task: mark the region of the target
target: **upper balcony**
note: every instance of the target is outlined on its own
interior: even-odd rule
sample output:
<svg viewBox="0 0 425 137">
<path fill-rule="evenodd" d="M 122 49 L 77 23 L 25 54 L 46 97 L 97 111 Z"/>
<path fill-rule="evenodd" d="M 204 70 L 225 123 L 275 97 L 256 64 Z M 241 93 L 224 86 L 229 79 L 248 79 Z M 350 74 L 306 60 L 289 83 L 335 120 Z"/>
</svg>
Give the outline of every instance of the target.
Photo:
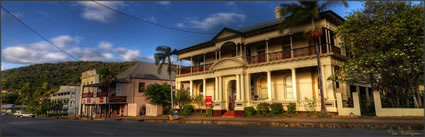
<svg viewBox="0 0 425 137">
<path fill-rule="evenodd" d="M 270 62 L 273 62 L 285 60 L 290 60 L 296 58 L 300 58 L 308 56 L 316 56 L 316 44 L 319 48 L 319 53 L 323 55 L 338 55 L 345 56 L 341 49 L 334 44 L 338 42 L 334 38 L 333 34 L 328 31 L 324 36 L 315 42 L 312 42 L 305 39 L 302 33 L 300 33 L 274 38 L 253 42 L 246 44 L 238 44 L 231 42 L 224 43 L 220 48 L 215 51 L 211 52 L 180 59 L 178 68 L 177 75 L 182 75 L 194 73 L 199 73 L 209 71 L 212 65 L 223 59 L 236 57 L 240 57 L 239 59 L 246 61 L 248 65 L 252 65 Z M 182 66 L 182 60 L 190 61 L 190 65 Z"/>
</svg>

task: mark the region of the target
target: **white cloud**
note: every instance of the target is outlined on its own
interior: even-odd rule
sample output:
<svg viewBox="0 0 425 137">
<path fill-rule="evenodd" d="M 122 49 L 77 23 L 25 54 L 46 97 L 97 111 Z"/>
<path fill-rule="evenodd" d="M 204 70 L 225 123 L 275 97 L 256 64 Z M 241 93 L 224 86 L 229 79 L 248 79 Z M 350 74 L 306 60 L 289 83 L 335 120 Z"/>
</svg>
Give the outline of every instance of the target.
<svg viewBox="0 0 425 137">
<path fill-rule="evenodd" d="M 155 23 L 157 22 L 156 18 L 153 16 L 146 18 L 143 19 L 150 22 Z"/>
<path fill-rule="evenodd" d="M 224 26 L 234 24 L 242 23 L 244 22 L 246 17 L 244 14 L 234 13 L 216 13 L 218 14 L 213 14 L 206 18 L 202 20 L 200 20 L 197 18 L 186 18 L 186 20 L 184 22 L 175 24 L 178 27 L 187 27 L 205 30 L 209 30 L 215 28 L 219 26 Z"/>
<path fill-rule="evenodd" d="M 90 1 L 81 1 L 77 3 L 83 6 L 84 6 L 84 10 L 82 16 L 84 19 L 96 21 L 104 23 L 108 22 L 112 19 L 114 18 L 115 12 L 94 2 Z M 120 8 L 125 6 L 124 2 L 120 1 L 95 1 L 109 7 L 116 9 Z"/>
<path fill-rule="evenodd" d="M 130 50 L 128 49 L 125 53 L 120 55 L 124 60 L 125 61 L 131 61 L 135 60 L 140 59 L 141 55 L 139 51 L 140 50 Z"/>
<path fill-rule="evenodd" d="M 134 49 L 130 49 L 119 47 L 115 48 L 112 43 L 102 41 L 96 46 L 92 46 L 95 48 L 84 48 L 78 47 L 80 41 L 80 37 L 73 37 L 66 35 L 63 35 L 52 38 L 51 40 L 53 43 L 70 54 L 82 60 L 89 61 L 129 61 L 144 60 L 148 60 L 149 57 L 145 57 L 141 54 L 139 50 Z M 2 60 L 8 63 L 19 64 L 35 64 L 51 62 L 57 62 L 73 60 L 73 59 L 64 53 L 55 48 L 47 42 L 42 41 L 28 44 L 21 44 L 7 47 L 2 50 Z"/>
<path fill-rule="evenodd" d="M 37 42 L 29 44 L 22 44 L 8 47 L 3 49 L 2 53 L 2 57 L 4 61 L 11 63 L 22 64 L 31 64 L 49 62 L 55 62 L 64 60 L 68 57 L 67 56 L 60 52 L 55 48 L 47 42 L 41 41 L 43 42 Z M 79 43 L 79 38 L 77 37 L 73 37 L 66 35 L 60 35 L 62 36 L 55 37 L 50 40 L 56 45 L 61 48 L 65 48 Z"/>
<path fill-rule="evenodd" d="M 103 41 L 101 41 L 98 46 L 98 48 L 103 49 L 108 51 L 112 49 L 112 43 L 107 42 Z"/>
<path fill-rule="evenodd" d="M 162 1 L 158 2 L 158 4 L 168 6 L 166 5 L 171 5 L 171 2 L 169 1 Z"/>
</svg>

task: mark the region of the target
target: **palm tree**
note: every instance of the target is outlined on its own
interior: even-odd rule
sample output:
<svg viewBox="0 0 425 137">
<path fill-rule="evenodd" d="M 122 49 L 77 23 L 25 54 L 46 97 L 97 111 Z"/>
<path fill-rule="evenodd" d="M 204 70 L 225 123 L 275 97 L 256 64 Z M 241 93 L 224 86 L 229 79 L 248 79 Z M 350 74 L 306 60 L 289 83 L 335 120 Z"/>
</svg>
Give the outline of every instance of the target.
<svg viewBox="0 0 425 137">
<path fill-rule="evenodd" d="M 281 34 L 284 29 L 290 28 L 295 25 L 306 21 L 311 20 L 312 25 L 310 31 L 305 32 L 306 38 L 314 41 L 316 49 L 316 53 L 318 65 L 318 79 L 321 98 L 321 113 L 324 114 L 326 113 L 326 108 L 324 103 L 324 99 L 322 75 L 321 68 L 320 57 L 319 53 L 320 53 L 318 44 L 315 42 L 321 37 L 322 33 L 322 29 L 319 27 L 316 28 L 315 21 L 320 18 L 320 12 L 326 9 L 331 6 L 342 4 L 346 7 L 348 7 L 348 3 L 344 0 L 340 1 L 326 1 L 320 4 L 317 0 L 311 1 L 298 1 L 298 3 L 286 4 L 280 4 L 280 14 L 285 20 L 279 26 Z"/>
<path fill-rule="evenodd" d="M 171 96 L 171 110 L 173 110 L 174 106 L 173 102 L 172 77 L 172 72 L 175 71 L 173 67 L 172 66 L 171 56 L 175 55 L 177 51 L 176 49 L 172 50 L 170 47 L 163 45 L 156 47 L 156 50 L 158 52 L 154 54 L 155 62 L 156 65 L 159 65 L 158 70 L 158 74 L 161 74 L 163 65 L 166 64 L 167 66 L 167 71 L 169 75 L 170 88 Z"/>
<path fill-rule="evenodd" d="M 100 86 L 102 89 L 107 88 L 107 96 L 109 96 L 110 90 L 110 86 L 116 78 L 115 76 L 116 76 L 115 72 L 110 69 L 111 68 L 107 66 L 104 68 L 100 69 L 99 74 L 100 74 L 99 76 L 100 82 Z M 107 102 L 108 108 L 107 107 L 105 118 L 108 118 L 108 114 L 109 113 L 110 106 L 109 102 Z"/>
</svg>

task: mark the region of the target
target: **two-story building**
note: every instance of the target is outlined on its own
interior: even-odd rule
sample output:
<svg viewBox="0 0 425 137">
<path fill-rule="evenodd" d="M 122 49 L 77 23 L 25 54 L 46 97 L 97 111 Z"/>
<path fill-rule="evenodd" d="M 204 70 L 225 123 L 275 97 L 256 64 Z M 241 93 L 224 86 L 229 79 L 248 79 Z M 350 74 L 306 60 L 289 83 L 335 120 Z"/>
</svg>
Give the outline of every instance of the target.
<svg viewBox="0 0 425 137">
<path fill-rule="evenodd" d="M 56 92 L 52 94 L 49 98 L 50 101 L 53 102 L 61 102 L 63 105 L 63 109 L 61 113 L 68 113 L 68 115 L 75 114 L 77 114 L 79 109 L 78 109 L 80 105 L 79 104 L 79 99 L 80 87 L 78 86 L 60 86 L 60 89 Z"/>
<path fill-rule="evenodd" d="M 263 102 L 272 103 L 282 103 L 286 105 L 292 102 L 297 104 L 297 111 L 306 111 L 306 105 L 310 99 L 317 102 L 316 111 L 320 111 L 320 96 L 318 86 L 318 72 L 316 54 L 316 48 L 313 42 L 308 40 L 304 37 L 304 33 L 311 29 L 311 22 L 302 23 L 280 32 L 279 26 L 285 19 L 280 17 L 279 12 L 275 12 L 277 19 L 260 24 L 237 30 L 225 28 L 210 40 L 182 49 L 178 50 L 177 56 L 179 64 L 176 79 L 177 88 L 184 88 L 183 85 L 189 85 L 191 96 L 202 94 L 206 97 L 212 98 L 212 107 L 214 116 L 220 116 L 229 111 L 235 111 L 235 116 L 242 116 L 244 107 L 251 106 L 255 107 L 259 103 Z M 328 80 L 329 77 L 339 70 L 340 65 L 345 59 L 346 54 L 342 44 L 342 40 L 335 36 L 335 31 L 337 26 L 343 23 L 344 19 L 332 11 L 320 12 L 320 20 L 317 20 L 317 26 L 321 27 L 323 31 L 323 35 L 318 42 L 319 46 L 325 104 L 328 112 L 337 112 L 335 92 L 342 92 L 344 99 L 346 99 L 350 96 L 347 89 L 347 84 Z M 190 61 L 192 66 L 182 66 L 183 61 Z"/>
</svg>

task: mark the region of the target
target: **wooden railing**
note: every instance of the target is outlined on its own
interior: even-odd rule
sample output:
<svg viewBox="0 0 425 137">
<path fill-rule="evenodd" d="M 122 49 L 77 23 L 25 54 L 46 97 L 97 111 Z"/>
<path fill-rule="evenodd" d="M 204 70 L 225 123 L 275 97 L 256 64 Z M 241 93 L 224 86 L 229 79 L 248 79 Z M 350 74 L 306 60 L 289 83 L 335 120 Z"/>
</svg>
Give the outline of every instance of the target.
<svg viewBox="0 0 425 137">
<path fill-rule="evenodd" d="M 192 66 L 192 73 L 197 72 L 203 72 L 204 70 L 204 66 L 203 65 L 200 65 L 196 66 Z"/>
<path fill-rule="evenodd" d="M 274 52 L 272 53 L 268 53 L 268 61 L 266 55 L 248 56 L 246 58 L 248 64 L 256 64 L 265 62 L 270 61 L 274 61 L 287 59 L 305 56 L 309 56 L 316 55 L 316 47 L 314 46 L 308 46 L 310 47 L 299 48 L 290 50 Z M 201 65 L 197 66 L 193 66 L 185 67 L 180 68 L 180 75 L 183 74 L 193 73 L 198 72 L 202 72 L 210 70 L 210 69 L 213 64 L 214 63 L 210 63 L 208 64 Z M 329 53 L 331 53 L 341 55 L 341 49 L 335 46 L 333 46 L 329 45 Z M 321 44 L 323 45 L 320 45 L 321 50 L 321 54 L 325 54 L 328 53 L 327 45 L 325 44 Z M 293 54 L 292 56 L 290 55 Z"/>
<path fill-rule="evenodd" d="M 330 46 L 333 48 L 331 48 L 333 53 L 340 55 L 341 55 L 341 49 L 335 46 Z"/>
<path fill-rule="evenodd" d="M 316 51 L 314 50 L 317 48 L 313 47 L 307 47 L 303 48 L 293 49 L 293 55 L 294 53 L 293 57 L 308 56 L 315 55 Z"/>
<path fill-rule="evenodd" d="M 247 57 L 248 64 L 253 64 L 266 62 L 266 55 L 259 55 L 255 56 Z"/>
<path fill-rule="evenodd" d="M 182 67 L 180 71 L 180 74 L 186 74 L 191 73 L 191 67 Z"/>
<path fill-rule="evenodd" d="M 93 97 L 93 93 L 83 93 L 82 96 L 84 98 L 89 97 Z"/>
<path fill-rule="evenodd" d="M 105 92 L 97 92 L 97 97 L 106 97 L 107 95 L 107 93 Z"/>
<path fill-rule="evenodd" d="M 210 68 L 213 64 L 214 63 L 208 63 L 210 64 L 205 64 L 205 71 L 209 70 Z"/>
<path fill-rule="evenodd" d="M 287 59 L 291 58 L 291 51 L 289 50 L 287 51 L 282 51 L 270 53 L 269 53 L 268 57 L 269 55 L 269 61 L 273 61 L 278 60 Z"/>
</svg>

